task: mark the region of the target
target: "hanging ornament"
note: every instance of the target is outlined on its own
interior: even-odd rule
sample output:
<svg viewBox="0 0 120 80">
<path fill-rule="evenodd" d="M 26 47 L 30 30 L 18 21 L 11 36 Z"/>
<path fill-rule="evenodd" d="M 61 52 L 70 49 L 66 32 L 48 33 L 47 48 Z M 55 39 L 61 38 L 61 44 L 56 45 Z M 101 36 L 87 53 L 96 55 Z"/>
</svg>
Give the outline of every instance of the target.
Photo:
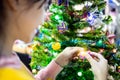
<svg viewBox="0 0 120 80">
<path fill-rule="evenodd" d="M 106 46 L 101 38 L 100 40 L 99 40 L 96 42 L 96 46 L 103 48 L 107 47 Z"/>
<path fill-rule="evenodd" d="M 94 22 L 97 17 L 92 14 L 93 13 L 88 13 L 87 22 L 91 25 L 93 26 L 94 24 Z"/>
<path fill-rule="evenodd" d="M 103 18 L 102 16 L 104 15 L 99 11 L 98 10 L 97 8 L 94 12 L 88 12 L 87 18 L 87 22 L 92 26 L 95 28 L 100 28 L 103 24 L 104 26 L 103 20 L 102 22 Z"/>
<path fill-rule="evenodd" d="M 68 28 L 66 24 L 64 23 L 66 22 L 62 22 L 58 27 L 59 34 L 60 33 L 64 33 L 67 29 L 68 31 Z"/>
<path fill-rule="evenodd" d="M 115 35 L 114 34 L 111 34 L 107 35 L 108 40 L 110 44 L 114 44 L 115 42 Z"/>
<path fill-rule="evenodd" d="M 101 39 L 97 42 L 97 44 L 95 45 L 102 46 L 103 42 Z"/>
<path fill-rule="evenodd" d="M 61 44 L 58 42 L 56 42 L 52 44 L 52 49 L 55 50 L 59 50 L 61 48 Z"/>
</svg>

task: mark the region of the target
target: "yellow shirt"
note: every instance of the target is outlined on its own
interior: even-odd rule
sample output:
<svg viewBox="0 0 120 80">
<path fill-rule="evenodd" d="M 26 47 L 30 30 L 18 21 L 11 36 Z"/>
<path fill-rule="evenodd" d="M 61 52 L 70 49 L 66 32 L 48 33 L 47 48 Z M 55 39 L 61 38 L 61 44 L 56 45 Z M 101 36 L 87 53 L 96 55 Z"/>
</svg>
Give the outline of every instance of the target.
<svg viewBox="0 0 120 80">
<path fill-rule="evenodd" d="M 54 60 L 51 61 L 49 65 L 45 68 L 39 71 L 37 75 L 36 74 L 35 79 L 32 74 L 25 66 L 19 59 L 17 56 L 18 55 L 13 54 L 15 55 L 10 56 L 5 58 L 6 57 L 1 57 L 0 60 L 0 80 L 36 80 L 34 79 L 39 80 L 55 80 L 56 75 L 63 69 L 57 64 L 56 63 Z"/>
<path fill-rule="evenodd" d="M 19 69 L 11 68 L 3 67 L 5 68 L 0 68 L 0 80 L 35 80 L 31 73 L 24 67 L 24 65 Z"/>
</svg>

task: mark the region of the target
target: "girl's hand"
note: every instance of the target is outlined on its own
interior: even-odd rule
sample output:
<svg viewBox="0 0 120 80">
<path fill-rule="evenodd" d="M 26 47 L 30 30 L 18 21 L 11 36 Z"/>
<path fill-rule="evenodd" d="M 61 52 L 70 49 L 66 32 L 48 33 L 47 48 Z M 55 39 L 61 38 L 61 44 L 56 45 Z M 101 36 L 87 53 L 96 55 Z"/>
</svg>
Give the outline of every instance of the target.
<svg viewBox="0 0 120 80">
<path fill-rule="evenodd" d="M 86 54 L 86 56 L 85 56 L 90 63 L 91 65 L 94 76 L 94 80 L 107 80 L 108 70 L 107 60 L 100 54 L 99 53 L 91 52 L 90 54 Z M 91 55 L 92 55 L 98 58 L 97 60 L 92 57 Z"/>
<path fill-rule="evenodd" d="M 55 60 L 56 62 L 57 63 L 61 66 L 63 67 L 69 63 L 71 59 L 72 61 L 73 57 L 79 56 L 77 55 L 80 53 L 81 49 L 82 49 L 84 48 L 76 47 L 68 47 L 66 48 L 59 54 Z"/>
</svg>

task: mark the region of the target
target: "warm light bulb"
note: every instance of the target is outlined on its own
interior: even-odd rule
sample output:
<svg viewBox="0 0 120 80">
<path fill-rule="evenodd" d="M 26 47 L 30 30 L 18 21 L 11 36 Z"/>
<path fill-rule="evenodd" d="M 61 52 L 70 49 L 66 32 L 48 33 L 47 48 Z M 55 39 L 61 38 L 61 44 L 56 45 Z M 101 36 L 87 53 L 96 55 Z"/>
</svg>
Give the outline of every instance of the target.
<svg viewBox="0 0 120 80">
<path fill-rule="evenodd" d="M 113 52 L 116 53 L 118 51 L 115 49 L 113 49 Z"/>
<path fill-rule="evenodd" d="M 33 68 L 32 73 L 36 73 L 37 71 L 38 70 L 34 69 Z"/>
<path fill-rule="evenodd" d="M 82 72 L 78 72 L 78 76 L 82 76 Z"/>
<path fill-rule="evenodd" d="M 83 58 L 86 54 L 86 52 L 81 52 L 81 56 L 83 56 Z"/>
<path fill-rule="evenodd" d="M 80 52 L 80 56 L 81 56 L 85 57 L 87 53 L 87 51 L 83 48 L 81 48 Z"/>
</svg>

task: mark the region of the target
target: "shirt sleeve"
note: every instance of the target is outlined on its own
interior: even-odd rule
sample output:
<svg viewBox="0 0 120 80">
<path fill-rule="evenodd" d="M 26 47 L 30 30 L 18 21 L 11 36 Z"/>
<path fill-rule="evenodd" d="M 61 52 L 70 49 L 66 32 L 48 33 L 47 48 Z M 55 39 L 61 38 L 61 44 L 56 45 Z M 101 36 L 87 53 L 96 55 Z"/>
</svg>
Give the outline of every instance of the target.
<svg viewBox="0 0 120 80">
<path fill-rule="evenodd" d="M 48 66 L 43 69 L 40 70 L 36 76 L 35 74 L 35 79 L 38 80 L 55 80 L 55 79 L 57 75 L 63 68 L 62 68 L 57 64 L 56 63 L 53 59 L 49 64 Z"/>
</svg>

